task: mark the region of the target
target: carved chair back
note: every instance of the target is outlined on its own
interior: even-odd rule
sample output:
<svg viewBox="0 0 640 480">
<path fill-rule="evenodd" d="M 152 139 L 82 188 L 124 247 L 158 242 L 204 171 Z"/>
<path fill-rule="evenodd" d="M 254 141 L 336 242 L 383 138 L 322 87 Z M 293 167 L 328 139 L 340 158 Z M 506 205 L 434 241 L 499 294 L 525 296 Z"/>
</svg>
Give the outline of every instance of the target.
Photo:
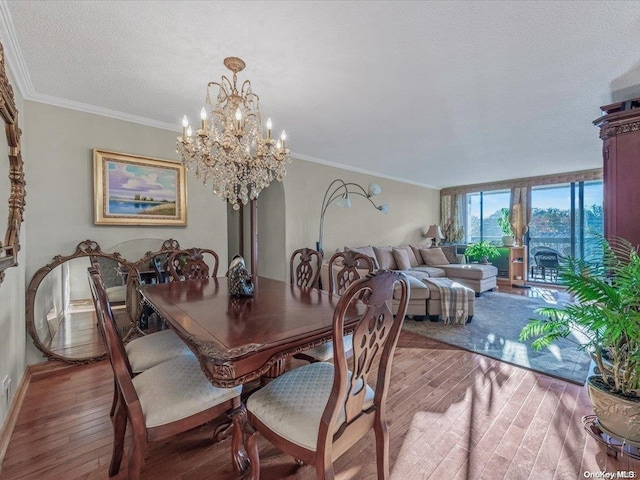
<svg viewBox="0 0 640 480">
<path fill-rule="evenodd" d="M 373 260 L 368 256 L 358 252 L 352 251 L 336 252 L 330 259 L 328 264 L 329 280 L 329 292 L 342 295 L 349 286 L 356 280 L 360 279 L 362 274 L 357 270 L 368 269 L 368 273 L 372 273 L 374 268 Z"/>
<path fill-rule="evenodd" d="M 308 248 L 303 248 L 294 251 L 290 260 L 290 283 L 300 287 L 314 288 L 318 286 L 318 281 L 322 263 L 322 254 L 314 249 Z"/>
<path fill-rule="evenodd" d="M 93 266 L 88 268 L 89 283 L 92 296 L 98 321 L 98 328 L 105 345 L 106 350 L 111 363 L 115 370 L 113 353 L 110 348 L 117 350 L 116 354 L 122 358 L 123 366 L 129 378 L 133 377 L 133 373 L 127 356 L 123 341 L 118 333 L 116 324 L 106 290 L 98 269 Z"/>
<path fill-rule="evenodd" d="M 195 247 L 190 249 L 180 250 L 174 253 L 169 257 L 168 264 L 169 271 L 173 281 L 179 281 L 199 279 L 204 279 L 217 276 L 218 265 L 219 261 L 217 253 L 210 249 L 204 249 Z M 211 259 L 210 264 L 212 265 L 211 269 L 205 260 L 205 255 L 209 255 Z M 211 270 L 211 275 L 208 274 Z"/>
<path fill-rule="evenodd" d="M 376 429 L 376 448 L 378 459 L 378 478 L 388 478 L 388 440 L 386 425 L 386 400 L 390 382 L 392 361 L 409 300 L 409 286 L 404 273 L 382 270 L 365 278 L 354 281 L 341 298 L 335 310 L 333 324 L 333 339 L 335 376 L 331 393 L 320 424 L 316 458 L 331 458 L 332 449 L 341 451 L 345 444 L 352 445 L 370 429 Z M 362 314 L 353 332 L 353 355 L 347 358 L 344 343 L 344 329 L 346 313 L 354 302 L 363 302 Z M 363 410 L 366 388 L 376 371 L 373 405 Z M 395 289 L 399 283 L 401 294 L 397 313 L 395 317 L 390 309 Z M 386 471 L 383 477 L 381 469 Z M 342 423 L 338 424 L 342 415 Z"/>
<path fill-rule="evenodd" d="M 139 323 L 143 315 L 142 297 L 139 292 L 139 288 L 142 283 L 150 283 L 155 279 L 155 283 L 164 283 L 169 276 L 164 268 L 159 270 L 155 260 L 163 261 L 169 256 L 176 251 L 180 251 L 180 246 L 177 240 L 170 239 L 163 242 L 160 250 L 153 252 L 148 252 L 140 259 L 134 263 L 127 274 L 126 289 L 126 309 L 131 322 L 131 328 L 125 337 L 125 341 L 132 334 L 136 332 L 143 334 L 139 329 Z M 150 272 L 151 278 L 147 277 Z M 143 280 L 143 273 L 145 277 Z"/>
<path fill-rule="evenodd" d="M 390 382 L 392 361 L 409 300 L 409 285 L 404 273 L 385 270 L 380 270 L 366 278 L 355 280 L 340 298 L 333 315 L 333 380 L 328 400 L 323 410 L 316 439 L 315 449 L 300 445 L 280 433 L 285 431 L 279 424 L 275 430 L 262 423 L 249 409 L 249 419 L 256 432 L 249 436 L 246 443 L 251 466 L 249 480 L 258 480 L 260 465 L 257 442 L 258 432 L 281 450 L 305 463 L 315 465 L 318 479 L 334 479 L 333 461 L 350 448 L 371 430 L 375 432 L 378 479 L 389 479 L 389 442 L 386 417 L 386 401 Z M 352 329 L 353 355 L 347 359 L 345 343 L 345 322 Z M 298 377 L 301 384 L 300 391 L 312 391 L 319 395 L 322 387 L 302 377 Z M 395 318 L 390 308 L 394 293 L 399 288 L 400 294 L 398 309 Z M 290 375 L 290 382 L 297 382 L 291 371 L 283 375 Z M 272 398 L 257 400 L 264 401 L 268 407 Z M 370 380 L 375 376 L 376 380 L 372 389 Z M 285 423 L 289 420 L 285 417 L 277 421 Z M 256 408 L 260 403 L 249 406 Z M 290 392 L 298 392 L 295 387 Z"/>
<path fill-rule="evenodd" d="M 138 479 L 144 462 L 144 453 L 148 442 L 161 440 L 204 424 L 241 405 L 239 394 L 227 399 L 221 396 L 219 403 L 212 404 L 211 397 L 207 397 L 203 388 L 194 388 L 193 395 L 203 394 L 207 399 L 200 410 L 188 416 L 154 426 L 147 426 L 145 412 L 132 380 L 132 373 L 123 343 L 117 332 L 114 319 L 108 301 L 105 290 L 98 273 L 95 269 L 89 268 L 90 282 L 98 319 L 104 330 L 104 338 L 114 374 L 119 399 L 113 421 L 114 427 L 113 451 L 109 471 L 109 477 L 115 476 L 119 471 L 123 456 L 125 433 L 129 421 L 133 435 L 133 445 L 129 455 L 128 478 Z M 156 393 L 159 398 L 174 395 L 175 386 L 162 390 L 163 380 L 166 376 L 173 377 L 179 373 L 170 369 L 163 376 L 156 373 L 159 387 Z M 241 441 L 234 432 L 234 443 Z M 147 371 L 151 372 L 161 367 L 160 365 Z M 202 380 L 208 384 L 203 375 Z M 190 373 L 186 371 L 186 376 L 189 377 Z"/>
</svg>

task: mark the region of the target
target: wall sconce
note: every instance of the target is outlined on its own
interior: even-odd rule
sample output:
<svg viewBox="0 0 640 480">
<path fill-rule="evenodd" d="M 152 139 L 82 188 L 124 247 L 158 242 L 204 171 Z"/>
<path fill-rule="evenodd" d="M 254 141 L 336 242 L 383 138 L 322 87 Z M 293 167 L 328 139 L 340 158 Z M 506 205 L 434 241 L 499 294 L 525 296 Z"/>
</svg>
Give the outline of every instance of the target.
<svg viewBox="0 0 640 480">
<path fill-rule="evenodd" d="M 439 241 L 445 238 L 439 225 L 430 225 L 427 231 L 424 235 L 425 238 L 432 238 L 431 247 L 436 247 Z"/>
<path fill-rule="evenodd" d="M 337 179 L 331 182 L 325 193 L 322 204 L 321 211 L 319 233 L 319 238 L 315 248 L 321 253 L 323 246 L 323 232 L 324 216 L 329 205 L 335 201 L 337 206 L 343 208 L 351 208 L 351 200 L 350 195 L 357 195 L 367 199 L 375 208 L 385 214 L 387 213 L 389 208 L 388 204 L 376 205 L 370 198 L 381 193 L 381 187 L 375 183 L 370 183 L 366 191 L 362 186 L 355 183 L 345 183 L 342 179 Z"/>
</svg>

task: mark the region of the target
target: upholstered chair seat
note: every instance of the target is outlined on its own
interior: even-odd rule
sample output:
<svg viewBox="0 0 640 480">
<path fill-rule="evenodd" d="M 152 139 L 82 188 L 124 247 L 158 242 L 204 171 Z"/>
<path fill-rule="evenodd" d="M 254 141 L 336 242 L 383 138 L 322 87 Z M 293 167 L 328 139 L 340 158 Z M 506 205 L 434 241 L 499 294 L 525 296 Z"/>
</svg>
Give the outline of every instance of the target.
<svg viewBox="0 0 640 480">
<path fill-rule="evenodd" d="M 185 356 L 191 357 L 195 360 L 195 356 L 184 342 L 178 336 L 173 330 L 168 329 L 131 340 L 125 347 L 133 374 L 137 374 L 143 372 L 155 366 L 172 359 Z"/>
<path fill-rule="evenodd" d="M 218 388 L 213 386 L 204 375 L 195 354 L 182 355 L 164 362 L 141 373 L 132 379 L 137 394 L 144 414 L 146 427 L 149 428 L 167 424 L 189 417 L 240 395 L 242 387 L 238 386 L 233 388 Z"/>
<path fill-rule="evenodd" d="M 249 397 L 246 406 L 247 410 L 264 425 L 278 435 L 302 447 L 315 451 L 318 438 L 318 434 L 322 415 L 327 405 L 334 381 L 334 365 L 326 362 L 316 362 L 294 369 L 277 378 Z M 363 412 L 373 405 L 374 393 L 373 389 L 367 385 L 362 408 Z M 340 427 L 345 420 L 344 406 L 339 414 L 335 427 Z M 350 382 L 352 374 L 349 370 L 347 375 Z"/>
<path fill-rule="evenodd" d="M 113 304 L 124 304 L 126 300 L 126 288 L 123 284 L 122 286 L 115 286 L 106 288 L 107 295 L 110 303 Z"/>
<path fill-rule="evenodd" d="M 331 360 L 333 357 L 333 345 L 332 341 L 331 341 L 304 351 L 305 355 L 314 359 L 319 362 L 325 362 Z M 343 342 L 345 351 L 349 353 L 352 349 L 352 335 L 344 336 Z"/>
</svg>

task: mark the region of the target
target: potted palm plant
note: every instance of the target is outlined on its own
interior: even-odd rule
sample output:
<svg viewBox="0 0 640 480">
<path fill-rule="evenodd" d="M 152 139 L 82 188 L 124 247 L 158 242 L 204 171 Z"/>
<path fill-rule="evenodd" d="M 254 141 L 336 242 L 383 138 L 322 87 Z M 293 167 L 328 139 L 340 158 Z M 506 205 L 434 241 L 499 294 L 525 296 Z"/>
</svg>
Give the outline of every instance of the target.
<svg viewBox="0 0 640 480">
<path fill-rule="evenodd" d="M 502 241 L 504 246 L 513 246 L 515 243 L 515 238 L 510 222 L 510 212 L 508 208 L 502 208 L 500 211 L 500 215 L 497 220 L 499 226 L 503 233 Z"/>
<path fill-rule="evenodd" d="M 483 240 L 481 242 L 467 246 L 464 252 L 465 256 L 478 260 L 481 264 L 487 264 L 489 259 L 497 257 L 500 255 L 498 249 L 487 241 Z"/>
<path fill-rule="evenodd" d="M 603 431 L 615 437 L 633 442 L 640 442 L 640 257 L 637 250 L 628 241 L 621 239 L 609 242 L 601 238 L 605 267 L 594 265 L 586 261 L 569 258 L 560 266 L 559 278 L 576 301 L 562 308 L 542 308 L 535 311 L 543 316 L 544 320 L 531 319 L 521 332 L 520 340 L 537 337 L 532 344 L 533 348 L 538 349 L 548 346 L 559 338 L 566 337 L 574 330 L 583 333 L 588 339 L 580 348 L 588 350 L 597 365 L 596 374 L 587 379 L 589 396 L 599 424 Z"/>
</svg>

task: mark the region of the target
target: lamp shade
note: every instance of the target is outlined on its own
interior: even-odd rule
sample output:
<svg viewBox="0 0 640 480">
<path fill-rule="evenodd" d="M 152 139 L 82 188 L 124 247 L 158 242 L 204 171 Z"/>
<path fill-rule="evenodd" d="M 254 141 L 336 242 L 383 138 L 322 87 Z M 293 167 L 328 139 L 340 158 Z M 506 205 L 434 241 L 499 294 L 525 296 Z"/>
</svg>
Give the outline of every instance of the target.
<svg viewBox="0 0 640 480">
<path fill-rule="evenodd" d="M 439 225 L 430 225 L 427 231 L 424 236 L 428 238 L 430 238 L 440 240 L 444 239 L 444 236 Z"/>
<path fill-rule="evenodd" d="M 345 195 L 337 199 L 336 204 L 338 207 L 343 208 L 350 208 L 351 206 L 351 201 L 349 195 Z"/>
<path fill-rule="evenodd" d="M 381 193 L 381 188 L 378 184 L 374 183 L 370 183 L 368 186 L 368 196 L 373 196 L 377 195 Z"/>
</svg>

